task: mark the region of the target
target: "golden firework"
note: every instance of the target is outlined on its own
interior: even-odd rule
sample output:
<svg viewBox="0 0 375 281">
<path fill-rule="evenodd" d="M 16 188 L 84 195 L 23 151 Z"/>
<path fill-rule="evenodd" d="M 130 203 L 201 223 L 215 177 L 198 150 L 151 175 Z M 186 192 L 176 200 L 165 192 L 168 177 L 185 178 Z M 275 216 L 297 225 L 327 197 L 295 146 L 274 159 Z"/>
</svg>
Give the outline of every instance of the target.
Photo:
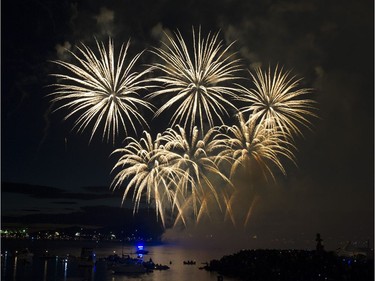
<svg viewBox="0 0 375 281">
<path fill-rule="evenodd" d="M 205 129 L 205 121 L 210 129 L 215 123 L 215 119 L 219 120 L 220 124 L 224 124 L 223 117 L 225 115 L 230 116 L 230 110 L 237 112 L 237 108 L 229 101 L 235 98 L 237 89 L 231 82 L 239 77 L 234 75 L 241 70 L 238 59 L 234 59 L 234 54 L 229 54 L 229 49 L 233 43 L 225 48 L 222 43 L 218 38 L 218 33 L 214 35 L 209 34 L 206 38 L 202 38 L 200 28 L 197 37 L 193 28 L 193 47 L 190 51 L 179 31 L 175 33 L 176 40 L 166 34 L 169 41 L 170 46 L 164 43 L 164 48 L 157 48 L 153 51 L 164 63 L 155 63 L 155 68 L 161 71 L 163 75 L 153 80 L 162 83 L 163 88 L 149 95 L 148 98 L 169 98 L 156 112 L 154 116 L 158 116 L 163 112 L 177 104 L 177 109 L 171 117 L 171 126 L 178 124 L 191 132 L 196 125 L 203 135 Z"/>
<path fill-rule="evenodd" d="M 69 74 L 51 74 L 60 80 L 58 83 L 51 85 L 56 88 L 54 92 L 49 95 L 53 96 L 52 102 L 63 103 L 56 110 L 68 108 L 69 112 L 64 119 L 67 119 L 74 115 L 78 115 L 73 128 L 77 128 L 78 132 L 85 130 L 91 123 L 92 127 L 90 141 L 103 122 L 104 124 L 102 139 L 106 138 L 108 142 L 110 137 L 114 140 L 122 127 L 127 135 L 129 126 L 136 132 L 135 119 L 139 124 L 147 126 L 147 123 L 140 110 L 144 108 L 153 112 L 152 105 L 141 97 L 139 92 L 151 86 L 147 84 L 150 81 L 144 77 L 150 70 L 149 68 L 140 72 L 131 72 L 142 53 L 138 53 L 127 65 L 125 61 L 130 43 L 129 40 L 126 46 L 122 45 L 117 60 L 115 59 L 114 44 L 112 39 L 109 39 L 108 48 L 108 52 L 103 43 L 96 42 L 99 55 L 97 55 L 90 48 L 83 44 L 81 48 L 78 46 L 79 56 L 70 51 L 68 51 L 76 60 L 77 64 L 67 62 L 58 60 L 59 61 L 52 61 L 71 73 Z"/>
</svg>

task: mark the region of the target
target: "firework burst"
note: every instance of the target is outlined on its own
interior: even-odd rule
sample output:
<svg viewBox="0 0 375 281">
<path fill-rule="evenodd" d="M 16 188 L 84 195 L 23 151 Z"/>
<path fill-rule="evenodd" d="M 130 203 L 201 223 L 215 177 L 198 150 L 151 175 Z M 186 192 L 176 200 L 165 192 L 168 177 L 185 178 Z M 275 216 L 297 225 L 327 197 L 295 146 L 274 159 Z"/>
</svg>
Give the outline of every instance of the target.
<svg viewBox="0 0 375 281">
<path fill-rule="evenodd" d="M 134 204 L 134 212 L 138 210 L 142 197 L 145 194 L 147 198 L 147 203 L 150 204 L 153 199 L 156 206 L 156 216 L 160 215 L 163 225 L 165 225 L 165 218 L 164 214 L 166 209 L 176 207 L 180 209 L 178 204 L 177 197 L 174 188 L 178 184 L 176 180 L 180 178 L 181 174 L 177 168 L 170 165 L 170 159 L 172 154 L 165 150 L 159 133 L 154 141 L 150 134 L 145 131 L 144 136 L 139 142 L 130 136 L 125 140 L 129 143 L 123 148 L 117 149 L 113 152 L 122 154 L 112 170 L 119 168 L 121 169 L 114 178 L 112 184 L 113 189 L 119 188 L 124 182 L 126 185 L 122 202 L 125 200 L 130 190 L 134 189 L 133 198 Z"/>
<path fill-rule="evenodd" d="M 136 132 L 134 121 L 142 125 L 147 125 L 146 121 L 140 112 L 140 108 L 145 108 L 153 112 L 152 105 L 148 102 L 139 97 L 139 91 L 151 87 L 145 84 L 150 80 L 143 78 L 151 69 L 147 69 L 139 73 L 131 71 L 142 53 L 138 53 L 128 64 L 124 64 L 130 43 L 129 40 L 126 46 L 122 45 L 117 61 L 117 63 L 115 57 L 113 40 L 109 39 L 108 52 L 103 43 L 96 42 L 99 53 L 98 57 L 89 47 L 83 44 L 81 48 L 77 47 L 81 56 L 75 54 L 69 51 L 79 64 L 76 65 L 68 62 L 60 61 L 52 61 L 70 72 L 70 75 L 64 74 L 51 74 L 60 80 L 60 82 L 51 86 L 57 87 L 51 95 L 53 96 L 52 102 L 63 103 L 56 110 L 65 108 L 69 108 L 70 112 L 66 115 L 65 120 L 73 115 L 78 115 L 73 128 L 77 128 L 78 133 L 84 130 L 92 123 L 92 130 L 90 142 L 100 125 L 104 122 L 104 127 L 102 139 L 107 138 L 107 142 L 112 136 L 113 142 L 121 126 L 127 135 L 129 125 Z"/>
<path fill-rule="evenodd" d="M 73 129 L 81 132 L 92 126 L 90 141 L 99 129 L 103 127 L 102 140 L 114 139 L 122 131 L 126 133 L 125 146 L 112 152 L 120 156 L 112 171 L 118 170 L 110 187 L 116 189 L 124 186 L 122 202 L 132 193 L 134 205 L 133 213 L 139 209 L 142 198 L 149 204 L 155 204 L 156 214 L 165 227 L 168 210 L 173 214 L 177 210 L 175 225 L 181 220 L 185 225 L 191 214 L 198 223 L 204 214 L 209 216 L 212 209 L 224 211 L 234 224 L 236 220 L 234 210 L 239 199 L 243 198 L 242 190 L 235 188 L 231 180 L 235 180 L 236 173 L 242 166 L 245 174 L 260 170 L 266 178 L 270 175 L 275 179 L 273 172 L 274 166 L 286 175 L 281 159 L 286 158 L 294 162 L 293 135 L 302 135 L 299 125 L 310 128 L 311 124 L 307 117 L 316 117 L 314 102 L 306 97 L 312 90 L 298 88 L 300 81 L 277 67 L 274 72 L 262 72 L 260 68 L 255 69 L 255 74 L 250 73 L 256 88 L 250 89 L 234 83 L 241 68 L 239 62 L 229 50 L 233 43 L 225 48 L 217 33 L 203 38 L 200 31 L 196 34 L 193 28 L 191 51 L 179 31 L 175 32 L 175 39 L 167 35 L 169 45 L 165 43 L 162 48 L 156 48 L 152 51 L 163 63 L 157 63 L 141 72 L 134 72 L 133 68 L 143 52 L 134 56 L 129 63 L 125 63 L 130 43 L 123 44 L 116 60 L 113 41 L 109 38 L 108 49 L 96 40 L 99 55 L 84 44 L 78 48 L 78 54 L 69 51 L 78 64 L 61 61 L 53 61 L 71 74 L 51 74 L 59 80 L 54 86 L 52 102 L 59 104 L 56 110 L 69 109 L 65 119 L 77 116 Z M 142 109 L 152 112 L 157 117 L 169 109 L 175 110 L 169 122 L 173 126 L 154 138 L 145 130 L 140 140 L 127 136 L 129 128 L 136 132 L 138 125 L 147 126 Z M 140 92 L 153 87 L 153 81 L 163 86 L 145 98 L 167 100 L 155 113 L 153 104 L 141 97 Z M 245 216 L 246 225 L 259 198 L 254 187 L 257 182 L 246 183 L 242 189 L 252 186 L 254 198 Z M 233 112 L 238 113 L 238 124 L 231 126 L 225 124 L 225 116 L 231 117 Z M 145 78 L 154 67 L 162 75 L 154 78 Z M 244 104 L 239 110 L 232 104 L 233 100 Z M 215 127 L 215 123 L 220 123 L 221 127 Z"/>
<path fill-rule="evenodd" d="M 311 116 L 318 117 L 313 113 L 315 101 L 303 98 L 312 91 L 311 89 L 297 88 L 301 79 L 297 80 L 293 77 L 290 78 L 289 72 L 285 72 L 277 67 L 272 74 L 270 67 L 267 72 L 262 72 L 261 68 L 255 68 L 255 75 L 250 73 L 256 89 L 248 89 L 240 85 L 241 90 L 238 100 L 248 104 L 240 109 L 240 113 L 250 113 L 249 122 L 256 120 L 267 128 L 274 129 L 280 129 L 284 134 L 288 134 L 291 138 L 292 134 L 302 135 L 301 131 L 298 127 L 298 123 L 310 129 L 311 123 L 305 116 Z"/>
<path fill-rule="evenodd" d="M 222 148 L 217 157 L 221 161 L 226 160 L 230 167 L 230 178 L 234 181 L 233 186 L 237 185 L 236 181 L 240 180 L 240 186 L 228 191 L 223 198 L 225 205 L 225 218 L 229 217 L 234 225 L 241 216 L 245 206 L 243 202 L 238 205 L 242 208 L 237 208 L 238 202 L 242 200 L 246 197 L 247 202 L 251 202 L 244 221 L 244 226 L 246 226 L 251 216 L 254 206 L 259 199 L 256 192 L 258 181 L 258 173 L 263 175 L 263 179 L 267 179 L 269 174 L 275 180 L 272 166 L 276 166 L 282 173 L 286 173 L 280 158 L 285 157 L 294 162 L 294 156 L 291 150 L 294 146 L 290 143 L 282 132 L 274 128 L 268 128 L 262 123 L 257 123 L 255 119 L 245 122 L 241 114 L 238 115 L 238 125 L 229 126 L 225 125 L 221 126 L 219 130 L 226 132 L 219 134 L 221 138 L 217 138 L 213 144 Z M 239 176 L 235 176 L 239 170 L 243 172 Z M 241 184 L 241 180 L 245 180 L 245 182 Z"/>
<path fill-rule="evenodd" d="M 178 105 L 177 109 L 171 118 L 171 125 L 179 124 L 186 129 L 192 131 L 194 126 L 198 126 L 199 130 L 204 134 L 204 122 L 208 122 L 210 128 L 214 126 L 215 119 L 219 120 L 221 124 L 224 124 L 223 115 L 229 115 L 228 108 L 237 111 L 236 107 L 228 100 L 237 97 L 235 93 L 236 89 L 227 85 L 230 82 L 238 78 L 234 74 L 241 70 L 239 66 L 239 60 L 233 58 L 233 54 L 228 54 L 228 50 L 233 43 L 224 49 L 222 42 L 218 40 L 218 33 L 214 35 L 209 34 L 206 39 L 202 38 L 200 29 L 197 36 L 193 30 L 193 49 L 191 54 L 180 32 L 175 32 L 176 40 L 167 35 L 171 47 L 164 43 L 165 49 L 157 48 L 153 51 L 165 64 L 156 63 L 155 68 L 161 71 L 164 75 L 153 80 L 163 84 L 163 88 L 147 96 L 151 98 L 164 96 L 170 99 L 156 111 L 155 116 L 159 116 L 164 111 L 176 104 Z"/>
<path fill-rule="evenodd" d="M 194 127 L 191 134 L 187 134 L 183 127 L 176 125 L 176 130 L 168 128 L 163 137 L 166 142 L 166 149 L 173 154 L 170 161 L 178 170 L 183 171 L 183 175 L 179 179 L 177 188 L 179 194 L 183 195 L 184 201 L 178 205 L 182 207 L 176 220 L 175 224 L 180 218 L 185 224 L 184 213 L 192 206 L 194 214 L 198 222 L 203 214 L 209 214 L 209 206 L 212 200 L 221 208 L 220 202 L 222 194 L 223 186 L 231 185 L 229 180 L 219 169 L 215 162 L 216 155 L 211 155 L 215 147 L 212 141 L 214 130 L 210 130 L 203 138 L 200 138 L 198 127 Z M 220 185 L 216 184 L 219 180 Z"/>
<path fill-rule="evenodd" d="M 270 128 L 261 123 L 257 123 L 255 119 L 252 119 L 246 123 L 241 114 L 238 115 L 239 124 L 231 126 L 223 126 L 227 132 L 224 140 L 218 140 L 226 143 L 226 149 L 223 149 L 220 154 L 222 158 L 231 159 L 233 162 L 230 173 L 232 178 L 234 173 L 240 165 L 246 167 L 248 167 L 251 162 L 254 161 L 262 168 L 262 171 L 267 172 L 273 177 L 273 173 L 269 163 L 273 164 L 281 170 L 285 175 L 285 170 L 280 160 L 280 156 L 284 156 L 294 162 L 294 156 L 291 150 L 294 146 L 286 140 L 285 136 L 281 132 L 281 131 L 274 128 Z"/>
</svg>

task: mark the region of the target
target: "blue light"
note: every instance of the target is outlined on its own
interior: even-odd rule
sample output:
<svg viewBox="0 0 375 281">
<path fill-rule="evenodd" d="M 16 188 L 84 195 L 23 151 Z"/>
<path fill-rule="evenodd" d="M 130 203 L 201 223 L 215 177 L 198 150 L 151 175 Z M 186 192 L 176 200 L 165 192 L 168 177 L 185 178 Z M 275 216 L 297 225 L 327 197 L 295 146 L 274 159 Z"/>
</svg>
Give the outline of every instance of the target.
<svg viewBox="0 0 375 281">
<path fill-rule="evenodd" d="M 137 248 L 139 250 L 143 250 L 144 248 L 144 246 L 142 245 L 138 245 Z"/>
</svg>

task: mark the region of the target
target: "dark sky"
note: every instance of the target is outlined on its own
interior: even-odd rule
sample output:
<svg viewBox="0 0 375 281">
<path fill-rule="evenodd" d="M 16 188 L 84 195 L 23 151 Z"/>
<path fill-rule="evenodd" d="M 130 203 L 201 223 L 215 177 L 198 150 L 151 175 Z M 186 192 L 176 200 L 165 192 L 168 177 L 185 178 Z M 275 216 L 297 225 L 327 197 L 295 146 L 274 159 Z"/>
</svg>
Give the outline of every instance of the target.
<svg viewBox="0 0 375 281">
<path fill-rule="evenodd" d="M 1 64 L 1 145 L 2 217 L 9 221 L 9 215 L 22 215 L 25 222 L 48 222 L 44 214 L 68 214 L 65 223 L 77 223 L 75 211 L 92 215 L 94 210 L 105 210 L 111 216 L 110 208 L 118 208 L 121 203 L 121 194 L 110 194 L 108 188 L 112 179 L 110 172 L 117 159 L 109 154 L 121 145 L 121 139 L 114 144 L 95 139 L 89 144 L 89 136 L 71 131 L 73 120 L 63 121 L 64 111 L 52 113 L 48 95 L 52 91 L 48 86 L 56 81 L 49 74 L 59 71 L 49 60 L 69 59 L 63 51 L 63 47 L 73 50 L 81 41 L 95 49 L 95 39 L 106 41 L 112 35 L 117 47 L 131 39 L 131 52 L 136 53 L 160 44 L 164 31 L 172 32 L 178 29 L 189 38 L 192 26 L 201 26 L 203 34 L 220 31 L 220 38 L 227 44 L 237 41 L 232 48 L 243 61 L 245 68 L 251 69 L 255 65 L 281 65 L 303 79 L 303 87 L 314 88 L 313 97 L 317 102 L 320 119 L 314 119 L 314 131 L 304 131 L 304 137 L 297 140 L 297 167 L 286 164 L 287 176 L 278 178 L 276 183 L 265 188 L 249 225 L 244 229 L 230 228 L 250 240 L 249 245 L 253 247 L 314 247 L 315 232 L 320 232 L 331 249 L 345 241 L 373 239 L 374 221 L 374 167 L 373 163 L 374 151 L 374 43 L 373 1 L 326 1 L 322 0 L 250 1 L 231 0 L 211 1 L 151 1 L 88 1 L 6 0 L 2 3 L 1 28 Z M 207 229 L 198 227 L 184 232 L 207 236 Z M 153 59 L 151 53 L 145 53 L 138 63 L 150 63 Z M 168 237 L 183 236 L 180 232 L 167 230 Z M 4 185 L 4 182 L 29 184 L 34 186 Z M 125 207 L 132 207 L 128 201 Z"/>
</svg>

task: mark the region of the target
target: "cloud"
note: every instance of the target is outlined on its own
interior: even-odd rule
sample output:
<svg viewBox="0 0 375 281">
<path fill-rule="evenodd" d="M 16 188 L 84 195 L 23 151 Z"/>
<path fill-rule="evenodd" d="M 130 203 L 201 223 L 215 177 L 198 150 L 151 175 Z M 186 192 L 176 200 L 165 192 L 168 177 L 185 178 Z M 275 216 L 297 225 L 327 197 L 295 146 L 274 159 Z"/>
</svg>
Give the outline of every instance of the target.
<svg viewBox="0 0 375 281">
<path fill-rule="evenodd" d="M 109 192 L 109 188 L 108 187 L 100 186 L 86 186 L 82 187 L 82 189 L 89 192 L 98 193 L 105 193 Z"/>
<path fill-rule="evenodd" d="M 293 12 L 291 13 L 315 12 L 317 9 L 315 2 L 307 1 L 294 2 L 290 1 L 280 1 L 275 4 L 271 5 L 270 10 L 271 12 L 283 14 L 284 13 Z"/>
<path fill-rule="evenodd" d="M 103 227 L 112 228 L 117 230 L 125 228 L 126 231 L 132 231 L 137 228 L 138 232 L 150 235 L 160 235 L 163 230 L 160 221 L 155 220 L 155 210 L 151 209 L 149 210 L 143 209 L 133 215 L 133 211 L 125 208 L 113 207 L 98 205 L 96 206 L 88 206 L 80 208 L 80 210 L 76 211 L 52 214 L 41 213 L 37 214 L 28 214 L 20 216 L 2 216 L 2 225 L 5 227 L 11 224 L 17 224 L 32 228 L 40 224 L 49 225 L 47 224 L 54 225 L 54 227 L 70 225 L 87 226 L 100 228 Z"/>
<path fill-rule="evenodd" d="M 113 30 L 114 32 L 114 27 L 113 23 L 114 21 L 115 15 L 114 11 L 109 9 L 105 7 L 101 7 L 103 8 L 100 8 L 100 13 L 93 18 L 95 18 L 101 34 L 103 35 L 112 36 L 114 35 Z"/>
<path fill-rule="evenodd" d="M 57 57 L 61 60 L 65 61 L 69 59 L 70 59 L 70 55 L 68 51 L 70 51 L 72 46 L 71 46 L 70 42 L 66 41 L 61 45 L 62 44 L 58 44 L 55 46 L 56 54 L 57 52 Z"/>
<path fill-rule="evenodd" d="M 42 196 L 40 197 L 47 196 L 52 196 L 53 199 L 57 194 L 59 195 L 64 192 L 64 190 L 57 188 L 44 186 L 40 186 L 27 184 L 22 184 L 6 182 L 2 182 L 1 184 L 1 188 L 2 192 L 14 193 L 31 195 L 37 197 Z"/>
<path fill-rule="evenodd" d="M 106 192 L 104 188 L 102 193 L 91 193 L 67 192 L 66 190 L 53 187 L 25 184 L 12 183 L 6 182 L 2 182 L 2 192 L 23 194 L 28 195 L 33 198 L 48 199 L 69 199 L 86 200 L 84 201 L 109 198 L 113 198 L 115 196 L 109 191 Z"/>
<path fill-rule="evenodd" d="M 160 42 L 169 42 L 167 35 L 171 37 L 173 37 L 173 32 L 169 29 L 165 27 L 162 26 L 164 25 L 160 22 L 159 21 L 156 25 L 151 28 L 150 34 L 151 38 Z"/>
<path fill-rule="evenodd" d="M 22 211 L 27 212 L 39 212 L 42 210 L 36 209 L 22 209 Z"/>
<path fill-rule="evenodd" d="M 101 7 L 103 8 L 100 8 L 100 12 L 99 15 L 95 16 L 96 21 L 97 19 L 97 24 L 100 25 L 106 25 L 112 23 L 114 20 L 114 11 L 110 10 L 105 7 Z"/>
<path fill-rule="evenodd" d="M 74 205 L 78 203 L 74 201 L 55 201 L 52 203 L 56 204 L 65 205 Z"/>
</svg>

